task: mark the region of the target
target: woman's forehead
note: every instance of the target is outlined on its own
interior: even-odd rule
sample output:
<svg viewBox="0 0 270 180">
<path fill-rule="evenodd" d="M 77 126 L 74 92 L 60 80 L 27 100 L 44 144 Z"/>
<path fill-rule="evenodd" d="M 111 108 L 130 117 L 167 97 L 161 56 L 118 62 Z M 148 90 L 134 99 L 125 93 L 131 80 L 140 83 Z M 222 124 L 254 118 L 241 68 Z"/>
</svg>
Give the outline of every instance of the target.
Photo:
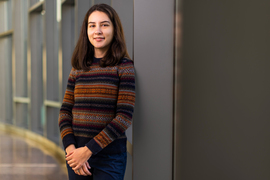
<svg viewBox="0 0 270 180">
<path fill-rule="evenodd" d="M 99 11 L 95 11 L 91 13 L 88 18 L 88 23 L 93 22 L 93 23 L 96 22 L 109 21 L 110 23 L 110 19 L 106 13 Z"/>
</svg>

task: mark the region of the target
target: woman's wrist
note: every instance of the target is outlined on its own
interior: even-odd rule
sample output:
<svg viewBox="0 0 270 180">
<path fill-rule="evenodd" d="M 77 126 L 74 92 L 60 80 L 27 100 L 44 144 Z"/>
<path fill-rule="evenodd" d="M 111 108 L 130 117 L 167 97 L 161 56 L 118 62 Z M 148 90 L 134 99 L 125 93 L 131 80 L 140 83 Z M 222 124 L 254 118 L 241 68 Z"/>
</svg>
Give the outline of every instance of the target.
<svg viewBox="0 0 270 180">
<path fill-rule="evenodd" d="M 67 154 L 71 151 L 75 150 L 76 148 L 74 144 L 70 144 L 65 150 Z"/>
<path fill-rule="evenodd" d="M 84 146 L 85 152 L 90 158 L 92 155 L 92 151 L 86 146 Z"/>
</svg>

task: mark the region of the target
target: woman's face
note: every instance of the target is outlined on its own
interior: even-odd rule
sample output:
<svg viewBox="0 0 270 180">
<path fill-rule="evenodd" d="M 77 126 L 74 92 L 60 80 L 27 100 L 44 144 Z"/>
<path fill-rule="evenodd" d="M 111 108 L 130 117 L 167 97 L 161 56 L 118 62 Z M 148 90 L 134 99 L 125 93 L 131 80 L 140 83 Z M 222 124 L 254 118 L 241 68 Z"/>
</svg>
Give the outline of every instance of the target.
<svg viewBox="0 0 270 180">
<path fill-rule="evenodd" d="M 97 58 L 102 57 L 104 56 L 107 51 L 108 50 L 113 38 L 114 30 L 113 25 L 110 19 L 105 13 L 99 11 L 95 11 L 91 13 L 88 19 L 88 29 L 87 27 L 88 38 L 90 42 L 94 47 L 95 51 L 95 55 Z"/>
</svg>

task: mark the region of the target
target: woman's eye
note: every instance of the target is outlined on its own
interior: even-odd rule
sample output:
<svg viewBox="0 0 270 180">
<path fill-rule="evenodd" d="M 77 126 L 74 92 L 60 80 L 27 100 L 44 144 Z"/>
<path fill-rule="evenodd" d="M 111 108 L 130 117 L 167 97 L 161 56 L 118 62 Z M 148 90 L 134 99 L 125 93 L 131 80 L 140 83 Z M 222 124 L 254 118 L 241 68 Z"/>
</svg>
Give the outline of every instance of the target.
<svg viewBox="0 0 270 180">
<path fill-rule="evenodd" d="M 104 24 L 101 26 L 110 26 L 108 24 Z"/>
<path fill-rule="evenodd" d="M 95 25 L 89 25 L 90 29 L 91 28 L 95 27 Z"/>
</svg>

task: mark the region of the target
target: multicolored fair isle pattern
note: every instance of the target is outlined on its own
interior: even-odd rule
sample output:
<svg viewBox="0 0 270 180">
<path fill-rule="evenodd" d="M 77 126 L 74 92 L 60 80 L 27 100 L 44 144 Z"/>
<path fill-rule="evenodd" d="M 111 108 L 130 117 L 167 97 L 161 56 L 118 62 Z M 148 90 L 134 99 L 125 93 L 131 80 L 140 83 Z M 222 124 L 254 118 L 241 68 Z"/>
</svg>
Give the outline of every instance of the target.
<svg viewBox="0 0 270 180">
<path fill-rule="evenodd" d="M 73 68 L 72 69 L 69 76 L 68 83 L 59 116 L 59 125 L 64 147 L 66 148 L 70 143 L 78 146 L 76 139 L 81 138 L 85 138 L 89 140 L 87 147 L 95 154 L 117 139 L 125 139 L 126 137 L 124 133 L 127 128 L 131 125 L 135 102 L 135 75 L 133 61 L 124 58 L 117 66 L 107 67 L 100 67 L 98 61 L 93 63 L 92 64 L 89 71 L 77 70 Z"/>
</svg>

